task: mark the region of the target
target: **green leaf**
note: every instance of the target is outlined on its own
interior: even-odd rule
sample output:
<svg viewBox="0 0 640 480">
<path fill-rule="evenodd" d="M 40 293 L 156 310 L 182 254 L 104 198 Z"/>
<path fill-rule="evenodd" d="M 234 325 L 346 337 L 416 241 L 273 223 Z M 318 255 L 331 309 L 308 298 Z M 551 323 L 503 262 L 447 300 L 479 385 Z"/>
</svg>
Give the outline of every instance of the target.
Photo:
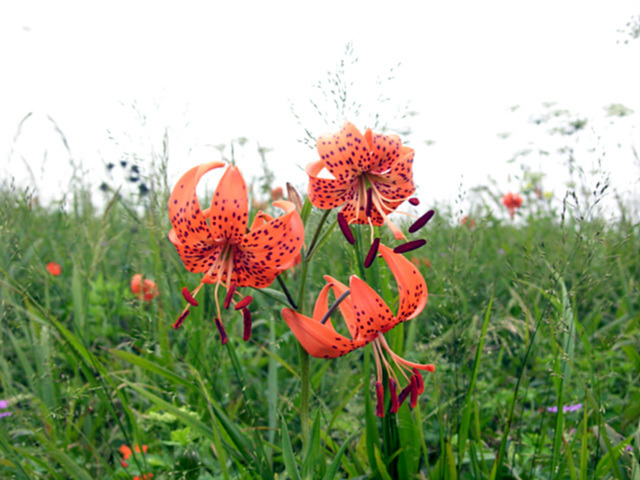
<svg viewBox="0 0 640 480">
<path fill-rule="evenodd" d="M 301 478 L 298 470 L 296 464 L 292 448 L 289 434 L 285 418 L 281 415 L 282 448 L 283 458 L 285 468 L 292 480 L 301 480 Z"/>
</svg>

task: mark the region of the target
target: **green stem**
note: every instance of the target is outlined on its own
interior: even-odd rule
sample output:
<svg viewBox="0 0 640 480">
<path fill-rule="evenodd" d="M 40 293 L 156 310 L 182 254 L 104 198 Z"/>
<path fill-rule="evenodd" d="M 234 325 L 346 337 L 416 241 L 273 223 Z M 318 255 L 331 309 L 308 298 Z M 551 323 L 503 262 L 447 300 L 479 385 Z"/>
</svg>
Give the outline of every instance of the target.
<svg viewBox="0 0 640 480">
<path fill-rule="evenodd" d="M 300 393 L 300 411 L 301 431 L 303 448 L 305 451 L 309 440 L 309 409 L 310 387 L 310 354 L 299 344 L 298 346 L 300 361 L 301 395 Z M 309 247 L 304 255 L 302 255 L 302 269 L 300 277 L 300 286 L 298 292 L 297 312 L 304 313 L 304 300 L 309 261 L 314 248 L 320 235 L 323 226 L 331 210 L 326 210 L 319 221 L 315 232 Z"/>
</svg>

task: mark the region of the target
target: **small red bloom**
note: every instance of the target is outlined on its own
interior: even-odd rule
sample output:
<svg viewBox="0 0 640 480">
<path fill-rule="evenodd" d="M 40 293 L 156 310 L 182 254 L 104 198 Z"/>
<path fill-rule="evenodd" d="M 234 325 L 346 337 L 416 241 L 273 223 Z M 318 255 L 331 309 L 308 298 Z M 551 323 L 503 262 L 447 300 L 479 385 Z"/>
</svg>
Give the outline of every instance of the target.
<svg viewBox="0 0 640 480">
<path fill-rule="evenodd" d="M 59 276 L 61 273 L 61 266 L 57 263 L 53 262 L 49 262 L 46 266 L 48 273 L 54 276 Z"/>
<path fill-rule="evenodd" d="M 159 295 L 159 292 L 156 284 L 154 281 L 147 279 L 142 280 L 142 274 L 135 274 L 131 279 L 130 285 L 132 293 L 136 295 L 137 297 L 146 301 L 150 301 L 154 298 Z"/>
<path fill-rule="evenodd" d="M 119 461 L 124 468 L 128 468 L 128 463 L 126 462 L 133 454 L 132 450 L 129 446 L 122 444 L 119 450 L 122 455 L 122 459 Z M 133 476 L 133 480 L 150 480 L 154 477 L 152 473 L 144 473 L 140 476 Z M 146 454 L 149 448 L 145 445 L 140 446 L 136 445 L 134 448 L 135 453 L 139 453 Z"/>
<path fill-rule="evenodd" d="M 271 199 L 272 201 L 276 201 L 282 198 L 283 196 L 283 188 L 281 187 L 276 187 L 271 190 Z"/>
<path fill-rule="evenodd" d="M 514 194 L 510 192 L 502 196 L 502 203 L 509 209 L 511 219 L 514 219 L 514 214 L 516 209 L 521 207 L 523 201 L 521 196 L 518 194 Z"/>
</svg>

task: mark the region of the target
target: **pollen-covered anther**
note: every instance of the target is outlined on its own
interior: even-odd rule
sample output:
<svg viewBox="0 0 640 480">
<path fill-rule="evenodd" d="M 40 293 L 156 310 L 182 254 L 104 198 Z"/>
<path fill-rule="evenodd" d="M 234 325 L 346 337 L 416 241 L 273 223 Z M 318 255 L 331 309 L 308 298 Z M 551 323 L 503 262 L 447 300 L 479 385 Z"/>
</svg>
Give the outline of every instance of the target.
<svg viewBox="0 0 640 480">
<path fill-rule="evenodd" d="M 234 295 L 237 286 L 236 282 L 232 282 L 228 290 L 225 298 L 223 304 L 224 309 L 228 309 L 230 305 Z"/>
<path fill-rule="evenodd" d="M 192 295 L 188 288 L 187 287 L 183 287 L 181 291 L 182 294 L 185 300 L 191 305 L 197 307 L 199 304 Z"/>
<path fill-rule="evenodd" d="M 252 302 L 253 301 L 253 297 L 249 295 L 247 295 L 235 304 L 235 310 L 240 310 L 244 308 L 249 306 Z"/>
<path fill-rule="evenodd" d="M 418 206 L 420 204 L 420 200 L 416 197 L 413 197 L 408 200 L 410 204 L 414 206 Z"/>
<path fill-rule="evenodd" d="M 367 219 L 368 218 L 371 218 L 373 204 L 372 200 L 372 196 L 373 190 L 372 192 L 372 187 L 367 188 L 366 211 L 365 209 Z"/>
<path fill-rule="evenodd" d="M 191 310 L 185 309 L 173 325 L 173 327 L 176 331 L 181 326 L 185 319 L 189 314 Z"/>
<path fill-rule="evenodd" d="M 382 383 L 378 380 L 375 385 L 377 402 L 376 407 L 376 416 L 380 417 L 380 418 L 384 417 L 384 391 Z"/>
<path fill-rule="evenodd" d="M 343 234 L 347 240 L 351 245 L 355 244 L 355 239 L 348 222 L 342 212 L 339 212 L 337 218 L 339 226 Z"/>
<path fill-rule="evenodd" d="M 424 391 L 424 382 L 422 377 L 418 369 L 417 368 L 413 368 L 413 372 L 417 382 L 417 387 L 418 395 L 421 395 Z"/>
<path fill-rule="evenodd" d="M 409 233 L 414 233 L 423 228 L 434 215 L 435 214 L 434 210 L 429 210 L 411 225 L 408 229 Z"/>
<path fill-rule="evenodd" d="M 251 314 L 248 308 L 242 308 L 243 320 L 243 341 L 247 341 L 251 338 L 252 324 Z"/>
<path fill-rule="evenodd" d="M 215 319 L 215 323 L 220 335 L 221 339 L 221 344 L 224 345 L 227 343 L 228 339 L 225 329 L 221 321 L 217 316 Z"/>
<path fill-rule="evenodd" d="M 397 246 L 393 250 L 394 253 L 404 253 L 420 248 L 426 244 L 426 239 L 416 239 L 418 240 L 413 240 Z"/>
<path fill-rule="evenodd" d="M 400 405 L 397 393 L 397 387 L 396 383 L 394 379 L 390 377 L 389 380 L 389 386 L 391 402 L 391 413 L 395 413 L 399 410 Z"/>
<path fill-rule="evenodd" d="M 417 380 L 415 375 L 414 374 L 411 378 L 410 389 L 410 406 L 413 410 L 417 405 L 418 397 L 419 396 L 418 389 L 419 391 L 418 384 L 418 380 Z"/>
<path fill-rule="evenodd" d="M 371 266 L 377 255 L 380 242 L 380 238 L 376 237 L 373 242 L 366 257 L 364 262 L 364 266 L 365 268 L 369 268 Z"/>
</svg>

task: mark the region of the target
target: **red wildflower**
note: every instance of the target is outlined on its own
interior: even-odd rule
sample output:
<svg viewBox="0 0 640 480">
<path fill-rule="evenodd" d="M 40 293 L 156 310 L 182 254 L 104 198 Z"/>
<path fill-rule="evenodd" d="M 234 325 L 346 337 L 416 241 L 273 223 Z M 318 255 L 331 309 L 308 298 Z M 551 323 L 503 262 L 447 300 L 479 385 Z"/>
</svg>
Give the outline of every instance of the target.
<svg viewBox="0 0 640 480">
<path fill-rule="evenodd" d="M 514 194 L 510 192 L 502 196 L 502 203 L 509 209 L 511 219 L 515 218 L 514 217 L 515 210 L 521 206 L 523 201 L 521 196 L 518 194 Z"/>
<path fill-rule="evenodd" d="M 61 273 L 61 266 L 57 263 L 53 262 L 49 262 L 46 266 L 48 273 L 54 276 L 59 276 Z"/>
<path fill-rule="evenodd" d="M 131 279 L 130 285 L 132 293 L 136 295 L 137 297 L 146 301 L 150 301 L 154 298 L 159 295 L 159 291 L 155 282 L 151 280 L 147 279 L 142 280 L 142 274 L 135 274 Z"/>
</svg>

